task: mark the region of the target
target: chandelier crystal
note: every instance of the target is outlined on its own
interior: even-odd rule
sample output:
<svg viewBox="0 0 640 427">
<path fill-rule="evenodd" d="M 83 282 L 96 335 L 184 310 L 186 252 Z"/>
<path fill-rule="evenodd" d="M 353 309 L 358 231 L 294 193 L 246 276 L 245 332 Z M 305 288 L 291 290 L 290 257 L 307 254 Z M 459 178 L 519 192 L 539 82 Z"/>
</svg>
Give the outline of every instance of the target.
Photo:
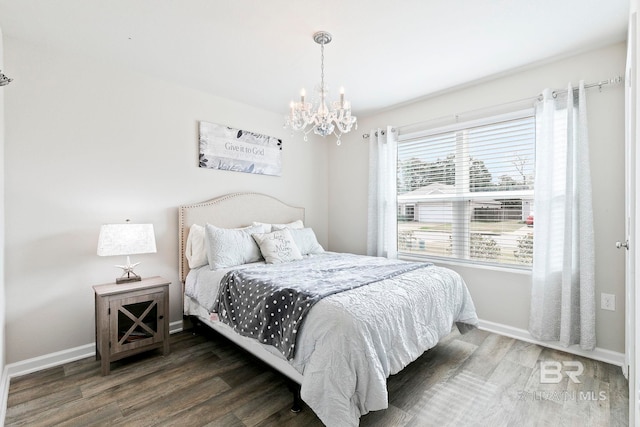
<svg viewBox="0 0 640 427">
<path fill-rule="evenodd" d="M 5 86 L 12 82 L 13 80 L 5 75 L 0 71 L 0 86 Z"/>
<path fill-rule="evenodd" d="M 351 130 L 353 126 L 357 129 L 357 118 L 351 115 L 351 105 L 349 101 L 345 100 L 343 87 L 340 91 L 339 101 L 329 102 L 328 97 L 328 87 L 324 81 L 324 46 L 332 40 L 331 33 L 320 31 L 313 35 L 313 40 L 321 46 L 321 77 L 320 84 L 315 87 L 316 96 L 311 103 L 306 101 L 306 91 L 302 89 L 299 102 L 291 101 L 289 114 L 285 118 L 285 126 L 294 131 L 304 132 L 304 141 L 308 140 L 307 136 L 311 131 L 323 137 L 333 134 L 337 137 L 337 145 L 341 145 L 341 136 Z"/>
</svg>

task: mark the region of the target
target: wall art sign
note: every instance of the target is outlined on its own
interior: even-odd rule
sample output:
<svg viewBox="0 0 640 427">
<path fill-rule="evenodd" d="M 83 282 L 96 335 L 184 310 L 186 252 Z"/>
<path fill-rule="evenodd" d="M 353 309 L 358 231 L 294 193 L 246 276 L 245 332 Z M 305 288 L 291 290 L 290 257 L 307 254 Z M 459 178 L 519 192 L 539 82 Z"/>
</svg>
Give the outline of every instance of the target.
<svg viewBox="0 0 640 427">
<path fill-rule="evenodd" d="M 199 141 L 200 150 L 199 157 L 199 167 L 242 172 L 249 173 L 281 176 L 281 160 L 282 140 L 273 137 L 202 121 L 198 124 L 200 136 Z"/>
</svg>

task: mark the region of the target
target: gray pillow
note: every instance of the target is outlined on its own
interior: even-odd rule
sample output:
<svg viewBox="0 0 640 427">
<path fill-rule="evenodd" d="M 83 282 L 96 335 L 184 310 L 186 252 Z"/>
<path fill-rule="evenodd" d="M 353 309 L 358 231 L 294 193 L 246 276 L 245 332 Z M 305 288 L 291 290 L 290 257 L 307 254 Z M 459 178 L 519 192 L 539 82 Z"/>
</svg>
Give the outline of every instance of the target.
<svg viewBox="0 0 640 427">
<path fill-rule="evenodd" d="M 318 242 L 315 234 L 311 228 L 304 228 L 302 229 L 289 229 L 294 241 L 298 247 L 302 255 L 315 254 L 324 252 L 323 248 Z"/>
<path fill-rule="evenodd" d="M 254 226 L 241 229 L 226 229 L 207 224 L 205 228 L 205 240 L 207 251 L 207 256 L 210 269 L 215 270 L 260 261 L 262 257 L 259 247 L 251 236 L 252 233 L 262 233 L 265 229 L 261 226 Z"/>
</svg>

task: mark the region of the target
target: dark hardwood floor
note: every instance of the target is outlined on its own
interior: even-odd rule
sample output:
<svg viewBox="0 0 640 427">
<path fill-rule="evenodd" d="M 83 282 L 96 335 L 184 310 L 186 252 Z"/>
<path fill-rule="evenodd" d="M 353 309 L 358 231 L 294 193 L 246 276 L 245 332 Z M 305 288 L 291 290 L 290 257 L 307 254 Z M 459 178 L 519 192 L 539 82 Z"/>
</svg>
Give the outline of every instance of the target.
<svg viewBox="0 0 640 427">
<path fill-rule="evenodd" d="M 13 379 L 10 383 L 6 421 L 6 426 L 83 426 L 106 425 L 141 426 L 322 426 L 321 422 L 308 407 L 296 414 L 289 412 L 292 396 L 283 377 L 212 331 L 198 336 L 183 331 L 171 337 L 171 352 L 167 357 L 153 351 L 113 363 L 111 376 L 101 377 L 99 361 L 89 358 Z M 628 396 L 627 382 L 618 367 L 552 350 L 479 330 L 462 335 L 455 331 L 401 372 L 388 379 L 389 409 L 369 413 L 360 420 L 363 426 L 627 426 Z M 557 385 L 540 382 L 540 361 L 580 361 L 585 368 L 578 385 L 565 374 Z"/>
</svg>

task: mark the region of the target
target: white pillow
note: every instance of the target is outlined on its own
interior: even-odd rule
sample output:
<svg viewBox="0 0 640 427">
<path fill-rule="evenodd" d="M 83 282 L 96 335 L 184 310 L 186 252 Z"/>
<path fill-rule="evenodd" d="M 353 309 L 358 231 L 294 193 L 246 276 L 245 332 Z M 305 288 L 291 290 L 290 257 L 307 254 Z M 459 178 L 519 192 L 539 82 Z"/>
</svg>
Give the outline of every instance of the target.
<svg viewBox="0 0 640 427">
<path fill-rule="evenodd" d="M 267 233 L 285 228 L 296 229 L 300 229 L 304 228 L 304 224 L 303 224 L 302 220 L 297 220 L 290 223 L 284 224 L 271 224 L 267 223 L 253 222 L 253 226 L 260 225 L 265 226 L 265 232 Z"/>
<path fill-rule="evenodd" d="M 260 233 L 264 231 L 264 226 L 253 226 L 241 229 L 226 229 L 207 224 L 205 228 L 205 237 L 207 252 L 207 256 L 210 269 L 215 270 L 258 261 L 262 259 L 260 250 L 251 235 L 253 233 Z"/>
<path fill-rule="evenodd" d="M 205 229 L 202 225 L 194 224 L 190 227 L 185 248 L 185 256 L 187 259 L 190 270 L 208 264 L 206 245 L 205 244 Z"/>
<path fill-rule="evenodd" d="M 305 228 L 301 229 L 289 229 L 290 232 L 297 246 L 300 251 L 301 255 L 315 254 L 324 252 L 323 248 L 318 242 L 315 234 L 311 228 Z"/>
<path fill-rule="evenodd" d="M 289 229 L 285 228 L 269 233 L 256 233 L 252 234 L 253 239 L 258 243 L 261 252 L 267 263 L 274 264 L 288 262 L 302 259 L 302 256 L 293 238 Z"/>
</svg>

